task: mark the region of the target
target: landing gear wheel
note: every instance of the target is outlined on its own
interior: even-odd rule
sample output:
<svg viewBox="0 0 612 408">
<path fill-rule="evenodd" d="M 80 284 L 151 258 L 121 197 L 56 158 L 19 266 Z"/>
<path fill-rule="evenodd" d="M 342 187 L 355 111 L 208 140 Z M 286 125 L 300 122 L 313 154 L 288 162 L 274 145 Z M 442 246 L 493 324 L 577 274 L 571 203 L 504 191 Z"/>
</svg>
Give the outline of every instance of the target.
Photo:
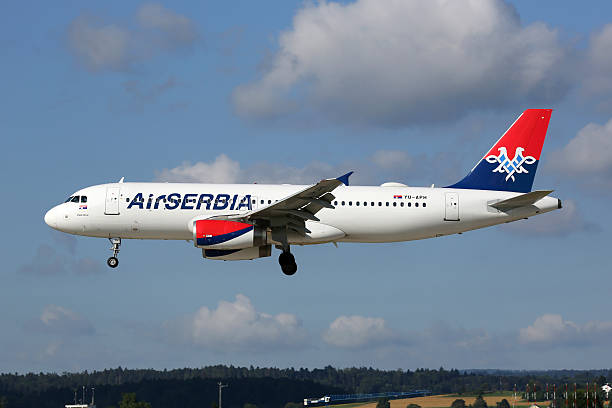
<svg viewBox="0 0 612 408">
<path fill-rule="evenodd" d="M 117 267 L 119 262 L 117 257 L 112 256 L 114 257 L 109 257 L 107 261 L 107 265 L 112 268 L 116 268 Z"/>
<path fill-rule="evenodd" d="M 109 240 L 112 246 L 110 248 L 113 253 L 111 257 L 107 259 L 107 265 L 112 268 L 116 268 L 117 267 L 119 262 L 118 259 L 118 255 L 120 250 L 121 242 L 121 238 L 109 238 Z"/>
<path fill-rule="evenodd" d="M 297 265 L 294 256 L 289 252 L 282 252 L 279 257 L 279 263 L 281 267 L 282 272 L 286 275 L 290 276 L 295 274 L 297 270 Z"/>
</svg>

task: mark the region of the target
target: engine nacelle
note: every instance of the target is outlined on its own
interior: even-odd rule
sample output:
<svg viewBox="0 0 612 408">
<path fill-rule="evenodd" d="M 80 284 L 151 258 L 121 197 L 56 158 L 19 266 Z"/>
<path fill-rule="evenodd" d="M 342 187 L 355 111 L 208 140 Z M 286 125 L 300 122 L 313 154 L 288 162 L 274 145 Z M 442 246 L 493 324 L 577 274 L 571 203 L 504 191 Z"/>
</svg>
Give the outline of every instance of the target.
<svg viewBox="0 0 612 408">
<path fill-rule="evenodd" d="M 227 250 L 242 249 L 265 246 L 267 243 L 267 231 L 265 228 L 235 221 L 219 220 L 196 220 L 193 227 L 194 239 L 194 245 L 199 248 Z"/>
<path fill-rule="evenodd" d="M 271 256 L 271 245 L 266 245 L 262 246 L 242 249 L 225 250 L 215 249 L 202 249 L 203 257 L 208 259 L 223 260 L 250 260 L 258 258 Z"/>
</svg>

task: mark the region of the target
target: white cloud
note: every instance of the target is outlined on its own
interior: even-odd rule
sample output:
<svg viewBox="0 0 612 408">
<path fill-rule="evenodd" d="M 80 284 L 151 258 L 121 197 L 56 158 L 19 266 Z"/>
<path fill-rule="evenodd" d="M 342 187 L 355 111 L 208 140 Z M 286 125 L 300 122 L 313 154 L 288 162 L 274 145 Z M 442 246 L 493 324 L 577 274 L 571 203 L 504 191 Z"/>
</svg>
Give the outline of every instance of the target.
<svg viewBox="0 0 612 408">
<path fill-rule="evenodd" d="M 76 239 L 72 236 L 64 233 L 52 232 L 52 237 L 57 245 L 51 246 L 46 244 L 42 244 L 37 247 L 36 252 L 32 259 L 21 266 L 17 270 L 18 273 L 26 275 L 47 276 L 47 277 L 61 275 L 70 272 L 80 275 L 99 274 L 102 270 L 99 262 L 88 257 L 80 258 L 76 258 Z"/>
<path fill-rule="evenodd" d="M 212 163 L 198 162 L 194 164 L 186 162 L 175 168 L 162 170 L 156 177 L 158 181 L 179 182 L 223 183 L 237 183 L 245 180 L 240 179 L 241 175 L 240 164 L 234 161 L 224 154 L 220 154 Z"/>
<path fill-rule="evenodd" d="M 599 31 L 592 34 L 590 40 L 586 58 L 585 74 L 583 77 L 584 90 L 588 96 L 603 97 L 604 99 L 600 104 L 600 108 L 611 107 L 610 94 L 612 90 L 612 24 L 607 24 Z"/>
<path fill-rule="evenodd" d="M 71 24 L 69 30 L 69 39 L 71 48 L 74 53 L 79 59 L 83 63 L 91 70 L 95 71 L 106 68 L 111 69 L 119 69 L 124 67 L 129 61 L 130 34 L 127 30 L 112 24 L 103 25 L 94 23 L 92 20 L 84 16 L 78 16 Z"/>
<path fill-rule="evenodd" d="M 68 29 L 68 36 L 69 46 L 75 57 L 91 71 L 114 70 L 128 70 L 133 63 L 145 60 L 165 51 L 171 52 L 191 47 L 197 41 L 197 34 L 193 22 L 186 17 L 175 13 L 157 4 L 143 4 L 136 13 L 137 28 L 133 28 L 105 22 L 83 15 L 79 16 L 73 20 Z"/>
<path fill-rule="evenodd" d="M 598 188 L 603 186 L 609 188 L 612 184 L 611 180 L 612 172 L 612 118 L 604 125 L 590 123 L 580 130 L 576 136 L 563 148 L 552 153 L 550 157 L 550 166 L 566 174 L 579 178 L 583 184 Z"/>
<path fill-rule="evenodd" d="M 65 257 L 58 255 L 54 248 L 45 244 L 38 245 L 38 247 L 32 260 L 18 268 L 18 272 L 23 274 L 36 275 L 51 276 L 61 274 L 67 271 Z"/>
<path fill-rule="evenodd" d="M 264 119 L 285 117 L 294 114 L 319 114 L 339 123 L 399 126 L 457 118 L 471 109 L 487 109 L 523 103 L 548 103 L 561 99 L 570 85 L 563 69 L 567 51 L 559 43 L 557 32 L 540 23 L 523 26 L 515 10 L 503 0 L 478 1 L 474 0 L 453 1 L 358 0 L 347 4 L 327 2 L 308 3 L 294 15 L 292 28 L 278 36 L 279 49 L 268 62 L 266 70 L 257 81 L 237 87 L 232 96 L 237 113 L 245 118 Z"/>
<path fill-rule="evenodd" d="M 406 182 L 406 178 L 420 179 L 421 185 L 427 185 L 432 182 L 445 182 L 454 181 L 457 164 L 453 157 L 448 157 L 444 155 L 428 156 L 421 155 L 414 159 L 406 152 L 394 150 L 379 150 L 367 159 L 348 161 L 334 165 L 318 161 L 311 162 L 301 167 L 290 166 L 278 163 L 257 162 L 246 167 L 222 153 L 210 162 L 183 163 L 176 167 L 156 172 L 156 180 L 167 182 L 235 183 L 269 183 L 312 184 L 322 179 L 339 176 L 349 171 L 355 171 L 350 180 L 351 184 L 362 185 L 374 184 L 392 180 Z M 418 160 L 422 165 L 412 171 L 411 163 Z M 453 173 L 452 177 L 445 173 Z"/>
<path fill-rule="evenodd" d="M 323 334 L 323 338 L 325 342 L 331 345 L 344 348 L 357 348 L 378 346 L 391 344 L 399 340 L 397 335 L 387 327 L 385 320 L 381 318 L 366 317 L 354 315 L 352 316 L 341 316 L 334 320 Z"/>
<path fill-rule="evenodd" d="M 243 169 L 239 162 L 233 160 L 224 154 L 219 154 L 212 163 L 198 162 L 193 164 L 186 162 L 172 169 L 164 169 L 158 173 L 156 179 L 160 181 L 177 182 L 228 183 L 280 183 L 303 184 L 312 184 L 323 178 L 338 176 L 347 171 L 321 162 L 313 162 L 301 168 L 264 162 L 259 162 Z"/>
<path fill-rule="evenodd" d="M 562 203 L 563 209 L 545 214 L 541 214 L 526 220 L 521 220 L 500 226 L 501 229 L 510 232 L 523 235 L 536 237 L 545 236 L 563 236 L 574 232 L 593 231 L 599 231 L 598 225 L 586 221 L 573 200 L 564 200 Z"/>
<path fill-rule="evenodd" d="M 163 45 L 172 47 L 175 44 L 191 44 L 195 42 L 197 38 L 197 34 L 193 22 L 188 18 L 163 7 L 161 4 L 150 3 L 142 5 L 137 13 L 137 20 L 142 27 L 146 28 L 159 30 L 166 35 L 159 39 Z"/>
<path fill-rule="evenodd" d="M 523 343 L 544 346 L 575 346 L 609 342 L 612 340 L 612 321 L 591 321 L 581 326 L 571 321 L 564 320 L 561 315 L 555 314 L 545 314 L 536 318 L 533 324 L 525 328 L 521 328 L 519 334 L 519 341 Z"/>
<path fill-rule="evenodd" d="M 56 305 L 48 305 L 43 310 L 39 318 L 26 324 L 26 328 L 33 331 L 57 335 L 61 337 L 68 337 L 84 335 L 92 335 L 95 331 L 93 326 L 90 321 L 84 318 L 77 313 L 69 309 Z"/>
<path fill-rule="evenodd" d="M 411 159 L 407 153 L 403 151 L 393 150 L 380 150 L 375 152 L 372 156 L 372 162 L 378 166 L 385 169 L 408 169 L 411 164 Z"/>
<path fill-rule="evenodd" d="M 306 338 L 300 322 L 295 315 L 284 313 L 272 315 L 257 311 L 247 296 L 238 293 L 234 302 L 220 301 L 216 309 L 202 307 L 194 314 L 179 321 L 168 322 L 165 327 L 171 332 L 178 330 L 184 340 L 193 345 L 218 351 L 229 351 L 240 350 L 244 351 L 290 349 L 304 347 Z"/>
</svg>

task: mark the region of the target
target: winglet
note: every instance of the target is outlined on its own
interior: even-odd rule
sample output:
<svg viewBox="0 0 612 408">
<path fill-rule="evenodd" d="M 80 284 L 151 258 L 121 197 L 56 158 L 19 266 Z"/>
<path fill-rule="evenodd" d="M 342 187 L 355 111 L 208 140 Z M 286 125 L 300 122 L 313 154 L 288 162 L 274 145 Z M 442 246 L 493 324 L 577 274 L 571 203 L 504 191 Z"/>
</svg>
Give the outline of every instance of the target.
<svg viewBox="0 0 612 408">
<path fill-rule="evenodd" d="M 337 180 L 341 182 L 347 186 L 349 185 L 349 177 L 355 172 L 351 171 L 337 178 Z"/>
</svg>

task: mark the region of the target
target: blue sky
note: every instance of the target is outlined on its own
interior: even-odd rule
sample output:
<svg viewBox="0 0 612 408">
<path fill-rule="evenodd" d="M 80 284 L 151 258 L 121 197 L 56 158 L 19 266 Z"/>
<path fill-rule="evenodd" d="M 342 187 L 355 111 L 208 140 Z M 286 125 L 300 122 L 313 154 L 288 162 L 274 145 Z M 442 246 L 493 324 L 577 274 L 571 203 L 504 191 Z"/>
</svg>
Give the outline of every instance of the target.
<svg viewBox="0 0 612 408">
<path fill-rule="evenodd" d="M 364 0 L 322 3 L 282 2 L 107 2 L 102 6 L 65 1 L 48 8 L 32 1 L 5 5 L 0 26 L 3 76 L 0 117 L 5 152 L 1 166 L 5 186 L 2 284 L 0 288 L 0 370 L 21 372 L 96 369 L 116 366 L 165 368 L 219 364 L 275 366 L 370 366 L 384 368 L 448 367 L 467 368 L 608 368 L 607 347 L 612 339 L 608 256 L 612 223 L 607 215 L 612 183 L 612 5 L 608 2 L 472 2 Z M 552 188 L 565 203 L 563 211 L 512 225 L 420 242 L 377 245 L 351 244 L 294 248 L 300 271 L 291 278 L 281 275 L 275 256 L 250 262 L 208 262 L 187 242 L 127 241 L 122 247 L 120 268 L 111 271 L 104 263 L 109 254 L 107 240 L 69 236 L 51 230 L 42 222 L 45 211 L 81 187 L 125 178 L 129 181 L 275 182 L 308 183 L 354 170 L 353 182 L 366 185 L 398 180 L 413 185 L 443 185 L 461 178 L 523 110 L 530 107 L 553 107 L 554 111 L 534 188 Z"/>
</svg>

